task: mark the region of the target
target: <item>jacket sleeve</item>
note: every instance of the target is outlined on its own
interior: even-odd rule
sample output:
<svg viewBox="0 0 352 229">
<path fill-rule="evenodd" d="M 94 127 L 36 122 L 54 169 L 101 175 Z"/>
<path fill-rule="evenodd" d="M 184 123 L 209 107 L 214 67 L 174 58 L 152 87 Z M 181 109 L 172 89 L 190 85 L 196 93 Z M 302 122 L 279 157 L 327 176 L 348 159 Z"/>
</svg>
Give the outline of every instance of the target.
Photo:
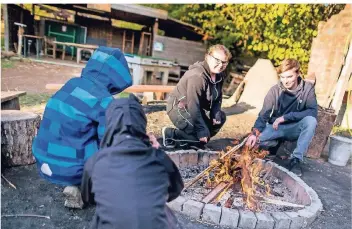
<svg viewBox="0 0 352 229">
<path fill-rule="evenodd" d="M 271 113 L 273 108 L 275 104 L 275 99 L 274 90 L 272 89 L 270 89 L 266 96 L 264 100 L 263 106 L 253 127 L 253 130 L 256 130 L 257 135 L 262 132 L 265 128 L 267 123 L 270 118 Z"/>
<path fill-rule="evenodd" d="M 284 116 L 284 120 L 287 121 L 299 121 L 305 117 L 307 116 L 311 116 L 317 118 L 317 101 L 314 86 L 309 92 L 307 98 L 304 110 L 297 112 L 291 112 L 285 115 Z"/>
<path fill-rule="evenodd" d="M 198 138 L 206 137 L 210 137 L 210 132 L 202 116 L 201 111 L 200 96 L 204 93 L 205 89 L 204 81 L 198 77 L 194 75 L 188 79 L 187 86 L 187 97 L 186 95 L 187 103 L 187 108 L 189 112 Z"/>
<path fill-rule="evenodd" d="M 111 97 L 107 97 L 103 99 L 102 100 L 100 103 L 100 108 L 101 108 L 98 112 L 96 116 L 96 121 L 98 124 L 97 131 L 98 139 L 99 145 L 104 135 L 105 131 L 106 124 L 106 120 L 105 116 L 106 110 L 108 106 L 113 99 L 112 95 Z"/>
<path fill-rule="evenodd" d="M 165 168 L 166 171 L 168 175 L 169 184 L 168 189 L 168 197 L 167 202 L 169 202 L 177 198 L 181 193 L 184 187 L 184 184 L 181 176 L 179 171 L 177 167 L 170 157 L 163 151 L 159 149 L 156 149 L 156 155 Z"/>
</svg>

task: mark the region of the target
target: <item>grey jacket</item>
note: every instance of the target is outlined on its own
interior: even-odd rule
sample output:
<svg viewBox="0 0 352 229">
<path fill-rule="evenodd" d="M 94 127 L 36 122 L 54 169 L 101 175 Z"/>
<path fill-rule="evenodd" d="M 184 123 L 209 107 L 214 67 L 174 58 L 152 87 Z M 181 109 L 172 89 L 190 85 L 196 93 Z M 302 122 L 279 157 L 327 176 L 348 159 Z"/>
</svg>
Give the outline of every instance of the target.
<svg viewBox="0 0 352 229">
<path fill-rule="evenodd" d="M 265 97 L 263 106 L 255 123 L 253 129 L 257 129 L 261 133 L 265 128 L 267 123 L 271 124 L 279 117 L 283 116 L 285 121 L 284 123 L 296 122 L 302 119 L 307 116 L 311 116 L 317 118 L 317 102 L 316 98 L 314 85 L 312 83 L 304 81 L 302 78 L 299 78 L 299 84 L 295 90 L 289 91 L 282 86 L 281 82 L 271 88 Z"/>
<path fill-rule="evenodd" d="M 187 107 L 187 109 L 190 114 L 192 123 L 195 127 L 195 129 L 198 138 L 210 136 L 210 132 L 204 120 L 206 118 L 213 119 L 220 110 L 221 112 L 222 94 L 222 89 L 225 73 L 217 74 L 215 82 L 212 81 L 210 74 L 209 67 L 205 61 L 201 62 L 198 62 L 190 66 L 188 71 L 182 77 L 176 87 L 170 95 L 169 99 L 173 100 L 177 103 L 182 101 Z"/>
</svg>

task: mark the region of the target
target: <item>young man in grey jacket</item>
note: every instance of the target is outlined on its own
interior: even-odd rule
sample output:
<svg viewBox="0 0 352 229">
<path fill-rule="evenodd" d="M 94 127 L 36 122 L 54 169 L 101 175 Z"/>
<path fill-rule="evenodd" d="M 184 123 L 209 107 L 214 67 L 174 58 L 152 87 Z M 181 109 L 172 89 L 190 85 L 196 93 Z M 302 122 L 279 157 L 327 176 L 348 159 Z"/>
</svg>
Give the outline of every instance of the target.
<svg viewBox="0 0 352 229">
<path fill-rule="evenodd" d="M 297 145 L 291 156 L 289 166 L 289 170 L 300 176 L 302 175 L 301 163 L 305 154 L 314 135 L 317 123 L 317 103 L 314 86 L 312 83 L 303 80 L 300 76 L 300 65 L 298 61 L 294 59 L 285 59 L 277 70 L 280 78 L 279 83 L 271 88 L 265 98 L 263 107 L 252 129 L 252 134 L 247 141 L 247 145 L 252 147 L 258 144 L 262 148 L 270 148 L 278 145 L 278 140 L 288 140 L 292 141 L 297 140 Z"/>
<path fill-rule="evenodd" d="M 209 142 L 210 138 L 217 134 L 226 121 L 226 114 L 221 110 L 222 98 L 222 89 L 225 76 L 224 72 L 231 58 L 231 53 L 224 45 L 214 45 L 209 48 L 204 61 L 195 63 L 189 67 L 189 69 L 183 76 L 175 88 L 170 94 L 167 107 L 167 113 L 170 119 L 176 128 L 164 127 L 162 131 L 163 137 L 163 145 L 168 148 L 173 148 L 179 146 L 183 148 L 187 147 L 197 149 L 204 148 L 205 144 Z"/>
</svg>

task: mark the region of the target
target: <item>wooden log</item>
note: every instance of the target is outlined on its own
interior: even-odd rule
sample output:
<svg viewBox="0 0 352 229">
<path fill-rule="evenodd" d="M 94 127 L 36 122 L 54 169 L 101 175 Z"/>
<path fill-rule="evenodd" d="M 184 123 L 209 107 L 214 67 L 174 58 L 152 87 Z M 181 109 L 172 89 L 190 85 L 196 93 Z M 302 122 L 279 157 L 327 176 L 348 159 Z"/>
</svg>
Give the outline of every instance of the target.
<svg viewBox="0 0 352 229">
<path fill-rule="evenodd" d="M 1 110 L 1 148 L 2 160 L 1 165 L 7 167 L 21 165 L 26 165 L 30 164 L 35 163 L 35 159 L 32 154 L 32 143 L 33 139 L 37 133 L 38 128 L 41 120 L 39 115 L 33 113 L 16 110 Z"/>
<path fill-rule="evenodd" d="M 315 134 L 311 142 L 307 152 L 306 156 L 312 158 L 319 158 L 324 149 L 325 146 L 327 141 L 335 122 L 336 118 L 336 114 L 334 114 L 334 111 L 324 110 L 320 108 L 318 110 L 317 126 L 315 132 Z"/>
<path fill-rule="evenodd" d="M 215 199 L 228 185 L 227 183 L 223 182 L 220 183 L 205 196 L 202 200 L 202 202 L 207 204 L 208 203 L 209 203 Z"/>
</svg>

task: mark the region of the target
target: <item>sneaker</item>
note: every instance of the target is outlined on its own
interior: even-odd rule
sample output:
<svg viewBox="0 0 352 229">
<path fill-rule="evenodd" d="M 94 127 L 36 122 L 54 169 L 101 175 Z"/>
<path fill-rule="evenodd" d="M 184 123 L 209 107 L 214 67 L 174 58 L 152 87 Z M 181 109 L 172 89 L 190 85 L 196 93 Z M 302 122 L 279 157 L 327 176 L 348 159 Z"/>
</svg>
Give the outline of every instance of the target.
<svg viewBox="0 0 352 229">
<path fill-rule="evenodd" d="M 297 158 L 292 158 L 290 161 L 289 166 L 289 170 L 294 173 L 298 176 L 302 176 L 302 172 L 301 163 L 299 159 Z"/>
<path fill-rule="evenodd" d="M 64 206 L 70 208 L 82 209 L 84 204 L 82 198 L 81 193 L 78 187 L 76 186 L 68 186 L 64 189 L 63 193 L 65 196 L 65 201 Z"/>
<path fill-rule="evenodd" d="M 172 129 L 171 128 L 165 127 L 163 127 L 162 130 L 163 146 L 166 148 L 170 149 L 175 148 L 176 144 L 174 143 L 176 142 L 170 139 L 168 139 L 168 137 L 167 133 L 168 129 Z"/>
</svg>

